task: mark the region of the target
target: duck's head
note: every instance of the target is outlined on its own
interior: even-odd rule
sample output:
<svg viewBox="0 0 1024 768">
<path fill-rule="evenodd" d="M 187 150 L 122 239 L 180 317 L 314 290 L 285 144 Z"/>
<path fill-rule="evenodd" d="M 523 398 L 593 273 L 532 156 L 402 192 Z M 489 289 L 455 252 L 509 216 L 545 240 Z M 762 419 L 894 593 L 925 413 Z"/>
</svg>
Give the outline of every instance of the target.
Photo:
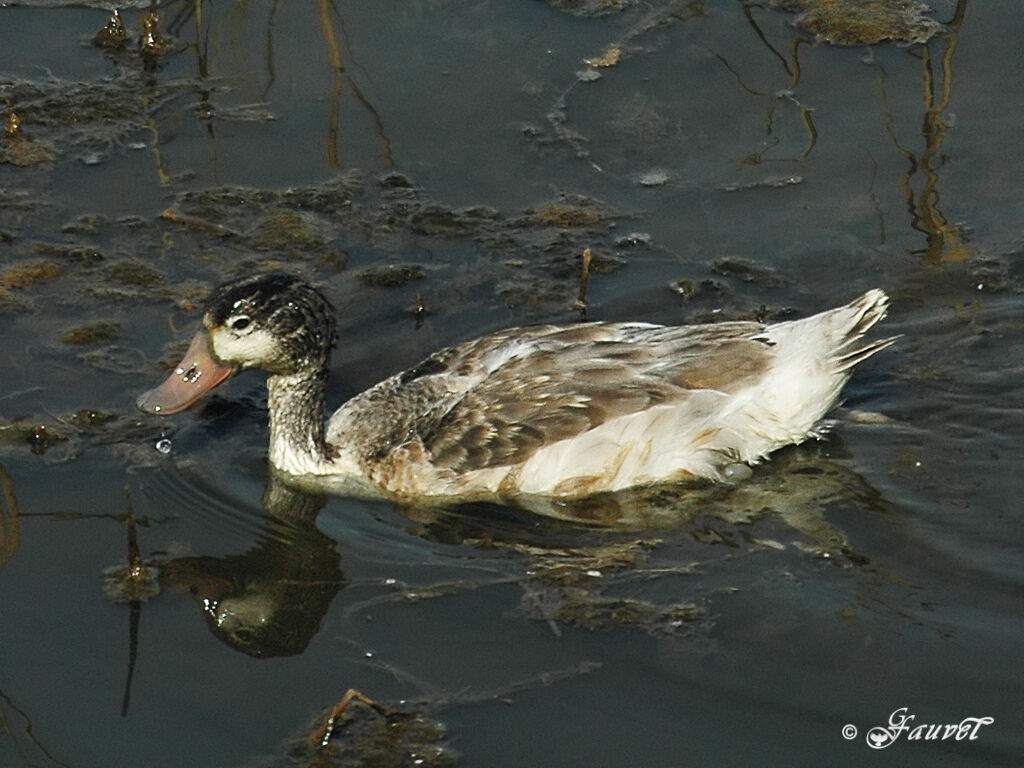
<svg viewBox="0 0 1024 768">
<path fill-rule="evenodd" d="M 265 369 L 273 375 L 287 376 L 318 372 L 324 368 L 336 339 L 334 311 L 327 299 L 314 287 L 293 276 L 281 273 L 269 273 L 246 278 L 221 285 L 212 294 L 203 315 L 202 325 L 181 362 L 162 385 L 143 394 L 136 403 L 143 411 L 165 415 L 181 411 L 240 369 L 255 368 Z"/>
</svg>

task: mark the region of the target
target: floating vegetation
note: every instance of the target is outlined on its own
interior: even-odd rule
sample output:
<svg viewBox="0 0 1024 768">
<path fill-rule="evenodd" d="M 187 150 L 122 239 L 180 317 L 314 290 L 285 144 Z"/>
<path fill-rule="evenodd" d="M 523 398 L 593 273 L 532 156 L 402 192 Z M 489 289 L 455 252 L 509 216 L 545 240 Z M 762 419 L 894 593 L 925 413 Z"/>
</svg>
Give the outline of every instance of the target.
<svg viewBox="0 0 1024 768">
<path fill-rule="evenodd" d="M 64 276 L 65 270 L 62 265 L 53 261 L 38 261 L 14 265 L 0 271 L 0 287 L 11 289 L 24 289 L 41 282 L 49 282 Z"/>
<path fill-rule="evenodd" d="M 62 443 L 67 442 L 68 438 L 53 428 L 37 422 L 22 422 L 6 423 L 0 420 L 0 445 L 28 445 L 32 453 L 39 455 L 45 454 L 52 446 Z"/>
<path fill-rule="evenodd" d="M 186 215 L 175 209 L 170 208 L 164 210 L 161 214 L 161 218 L 167 221 L 172 222 L 201 233 L 211 234 L 220 237 L 238 237 L 238 233 L 226 227 L 209 222 L 197 216 Z"/>
<path fill-rule="evenodd" d="M 82 346 L 90 345 L 108 340 L 116 335 L 117 329 L 116 324 L 101 321 L 76 327 L 69 330 L 61 336 L 61 341 L 67 345 Z"/>
<path fill-rule="evenodd" d="M 871 45 L 886 41 L 904 44 L 924 44 L 943 29 L 942 25 L 928 16 L 933 11 L 928 6 L 915 0 L 772 0 L 772 4 L 797 14 L 793 22 L 813 34 L 818 41 L 843 46 Z"/>
<path fill-rule="evenodd" d="M 420 713 L 393 710 L 376 703 L 355 689 L 350 689 L 325 719 L 323 726 L 314 732 L 308 742 L 311 748 L 325 751 L 338 765 L 348 765 L 350 760 L 358 759 L 358 765 L 391 766 L 446 766 L 454 764 L 454 757 L 443 744 L 448 733 L 442 723 L 425 719 Z"/>
<path fill-rule="evenodd" d="M 715 260 L 712 264 L 710 269 L 714 274 L 734 278 L 747 283 L 756 283 L 761 286 L 772 287 L 784 284 L 783 280 L 777 275 L 774 269 L 740 257 L 726 257 Z"/>
<path fill-rule="evenodd" d="M 528 579 L 523 581 L 524 594 L 519 609 L 530 618 L 546 622 L 556 636 L 561 634 L 561 626 L 576 626 L 586 629 L 640 629 L 653 634 L 688 633 L 709 628 L 707 612 L 689 600 L 664 605 L 637 597 L 611 596 L 605 592 L 637 579 L 644 579 L 649 572 L 648 557 L 662 543 L 656 539 L 626 539 L 591 545 L 583 544 L 570 548 L 540 547 L 511 542 L 501 545 L 528 555 L 526 567 Z M 674 565 L 655 568 L 660 576 L 693 574 L 693 565 Z"/>
<path fill-rule="evenodd" d="M 117 415 L 87 408 L 78 411 L 69 417 L 68 421 L 86 430 L 93 429 L 101 425 L 107 424 L 118 419 Z"/>
<path fill-rule="evenodd" d="M 94 214 L 81 214 L 73 220 L 65 224 L 61 228 L 61 232 L 69 234 L 94 235 L 98 233 L 103 225 L 107 223 L 106 217 Z"/>
<path fill-rule="evenodd" d="M 369 286 L 391 288 L 401 286 L 412 281 L 422 280 L 426 275 L 424 268 L 416 264 L 393 264 L 367 268 L 359 272 L 358 277 L 362 283 Z"/>
<path fill-rule="evenodd" d="M 158 17 L 155 12 L 151 12 L 142 18 L 143 33 L 139 41 L 139 50 L 146 64 L 152 66 L 158 58 L 168 52 L 171 47 L 171 41 L 160 34 L 158 27 Z"/>
<path fill-rule="evenodd" d="M 23 132 L 21 118 L 12 110 L 5 126 L 4 136 L 0 142 L 0 162 L 18 166 L 27 167 L 51 160 L 53 155 L 51 145 L 28 136 Z"/>
<path fill-rule="evenodd" d="M 593 249 L 590 274 L 607 273 L 623 265 L 613 228 L 618 215 L 608 206 L 590 197 L 566 195 L 510 216 L 484 205 L 458 209 L 430 200 L 405 177 L 392 173 L 371 184 L 362 173 L 348 172 L 318 186 L 274 191 L 227 186 L 180 194 L 175 205 L 164 212 L 161 218 L 196 238 L 197 247 L 209 234 L 224 238 L 232 249 L 279 253 L 317 268 L 345 269 L 349 250 L 363 237 L 376 252 L 391 254 L 424 247 L 423 237 L 474 243 L 482 266 L 471 271 L 462 269 L 458 281 L 448 280 L 445 287 L 468 292 L 468 284 L 490 287 L 502 302 L 512 306 L 570 303 L 578 295 L 579 255 L 586 246 Z M 359 271 L 358 278 L 366 286 L 394 287 L 429 278 L 431 273 L 420 264 L 386 261 Z"/>
<path fill-rule="evenodd" d="M 536 208 L 529 209 L 527 215 L 539 224 L 567 228 L 591 227 L 608 221 L 613 218 L 609 210 L 602 205 L 590 199 L 577 196 L 568 196 L 563 200 L 546 203 Z"/>
<path fill-rule="evenodd" d="M 127 259 L 113 264 L 108 268 L 107 273 L 111 280 L 125 285 L 139 287 L 147 287 L 155 285 L 164 280 L 163 274 L 141 261 L 134 259 Z"/>
<path fill-rule="evenodd" d="M 640 567 L 662 542 L 659 538 L 618 540 L 595 545 L 564 548 L 550 547 L 536 547 L 514 543 L 511 548 L 529 556 L 526 569 L 531 578 L 561 586 L 578 586 L 582 584 L 596 584 L 595 580 L 613 573 L 626 571 Z M 689 567 L 680 567 L 678 572 L 690 572 Z"/>
<path fill-rule="evenodd" d="M 24 297 L 7 289 L 0 287 L 0 313 L 15 313 L 27 311 L 32 307 L 32 303 Z"/>
<path fill-rule="evenodd" d="M 38 424 L 32 426 L 25 431 L 25 441 L 30 447 L 32 453 L 39 454 L 43 454 L 52 446 L 56 444 L 66 442 L 67 438 L 42 424 Z"/>
<path fill-rule="evenodd" d="M 127 30 L 122 20 L 118 10 L 114 9 L 106 25 L 97 32 L 93 39 L 93 43 L 99 47 L 110 48 L 120 48 L 124 46 L 128 35 Z"/>
<path fill-rule="evenodd" d="M 292 258 L 301 258 L 316 255 L 321 262 L 341 263 L 347 260 L 328 243 L 327 225 L 311 214 L 291 210 L 275 211 L 259 221 L 247 235 L 257 250 L 273 251 Z"/>
<path fill-rule="evenodd" d="M 532 617 L 581 627 L 590 630 L 610 629 L 628 627 L 641 627 L 653 634 L 677 634 L 691 632 L 702 625 L 708 616 L 705 610 L 690 602 L 660 606 L 640 599 L 603 597 L 579 586 L 540 593 L 529 593 L 523 600 L 522 609 Z"/>
<path fill-rule="evenodd" d="M 498 212 L 491 208 L 479 206 L 459 210 L 455 210 L 439 205 L 429 204 L 424 206 L 410 216 L 409 223 L 414 232 L 445 239 L 469 236 L 478 228 L 481 221 L 491 221 L 499 218 Z"/>
<path fill-rule="evenodd" d="M 78 158 L 87 164 L 103 163 L 114 146 L 146 147 L 134 134 L 154 131 L 153 117 L 173 99 L 191 92 L 194 84 L 190 80 L 154 79 L 140 67 L 118 66 L 113 75 L 101 80 L 81 81 L 50 78 L 39 82 L 12 78 L 0 80 L 0 101 L 10 104 L 21 122 L 16 135 L 3 134 L 0 141 L 0 161 L 22 165 L 34 165 L 44 161 L 56 160 L 65 155 Z"/>
<path fill-rule="evenodd" d="M 35 253 L 59 259 L 76 264 L 93 264 L 104 260 L 104 256 L 100 251 L 88 246 L 55 244 L 47 243 L 34 243 L 31 250 Z"/>
<path fill-rule="evenodd" d="M 259 764 L 309 767 L 314 766 L 343 766 L 351 768 L 407 768 L 411 766 L 451 766 L 458 763 L 459 757 L 449 744 L 448 730 L 443 722 L 434 719 L 433 713 L 445 708 L 495 702 L 510 703 L 517 694 L 550 686 L 596 672 L 602 665 L 597 662 L 583 661 L 569 668 L 543 671 L 492 690 L 478 691 L 463 689 L 456 692 L 446 693 L 406 672 L 389 665 L 385 669 L 423 690 L 424 696 L 413 703 L 403 700 L 396 707 L 373 700 L 357 690 L 350 688 L 335 706 L 322 712 L 310 726 L 288 744 L 288 753 L 284 760 L 272 758 Z"/>
<path fill-rule="evenodd" d="M 456 757 L 447 744 L 447 730 L 443 723 L 429 719 L 419 712 L 394 710 L 379 704 L 351 688 L 337 705 L 320 717 L 321 724 L 307 737 L 294 741 L 289 750 L 291 758 L 307 765 L 348 767 L 373 766 L 380 768 L 406 768 L 411 765 L 435 768 L 455 765 Z"/>
<path fill-rule="evenodd" d="M 178 91 L 187 89 L 188 83 L 165 83 L 155 92 L 147 94 L 151 99 L 144 101 L 140 99 L 139 87 L 143 85 L 135 73 L 121 72 L 106 80 L 85 82 L 61 80 L 50 80 L 39 82 L 12 79 L 0 82 L 0 98 L 16 106 L 23 123 L 36 127 L 58 127 L 75 129 L 72 135 L 64 135 L 65 141 L 74 142 L 92 133 L 97 139 L 113 139 L 124 135 L 129 130 L 143 126 L 146 115 L 144 104 L 150 107 L 158 106 Z"/>
<path fill-rule="evenodd" d="M 622 55 L 622 49 L 616 46 L 612 46 L 605 51 L 601 56 L 583 60 L 590 66 L 596 68 L 603 68 L 612 67 L 619 63 Z"/>
<path fill-rule="evenodd" d="M 127 418 L 122 414 L 91 408 L 82 408 L 74 413 L 47 417 L 45 421 L 30 418 L 0 419 L 0 448 L 13 451 L 28 451 L 39 456 L 47 455 L 48 460 L 63 461 L 72 459 L 82 451 L 86 440 L 90 446 L 108 445 L 126 453 L 141 466 L 156 463 L 156 458 L 150 455 L 151 451 L 138 450 L 139 443 L 152 435 L 152 426 L 137 418 Z M 127 369 L 123 363 L 115 370 L 122 372 Z M 136 360 L 135 367 L 140 367 Z"/>
</svg>

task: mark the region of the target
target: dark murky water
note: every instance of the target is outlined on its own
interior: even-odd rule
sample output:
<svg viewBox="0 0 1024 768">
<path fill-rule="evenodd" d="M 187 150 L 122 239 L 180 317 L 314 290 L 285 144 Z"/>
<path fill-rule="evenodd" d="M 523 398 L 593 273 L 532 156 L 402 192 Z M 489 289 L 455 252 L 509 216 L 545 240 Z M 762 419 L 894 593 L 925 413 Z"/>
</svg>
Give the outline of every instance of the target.
<svg viewBox="0 0 1024 768">
<path fill-rule="evenodd" d="M 815 45 L 790 12 L 737 2 L 574 3 L 404 2 L 287 4 L 257 2 L 168 5 L 159 13 L 168 51 L 148 62 L 136 50 L 141 11 L 122 9 L 133 43 L 124 51 L 89 45 L 109 11 L 80 4 L 22 2 L 0 8 L 0 93 L 4 122 L 15 111 L 22 128 L 0 138 L 0 512 L 0 764 L 14 766 L 253 766 L 305 764 L 314 754 L 301 746 L 349 687 L 418 717 L 390 723 L 358 703 L 332 740 L 336 764 L 427 765 L 1018 765 L 1024 753 L 1021 671 L 1024 292 L 1020 72 L 1024 26 L 1017 3 L 932 0 L 940 31 L 918 23 L 927 45 Z M 878 285 L 894 296 L 885 332 L 904 334 L 898 345 L 857 370 L 831 439 L 782 453 L 741 488 L 685 498 L 674 492 L 608 501 L 580 513 L 630 524 L 596 529 L 483 506 L 433 515 L 343 498 L 305 499 L 267 486 L 265 403 L 259 375 L 239 377 L 203 407 L 165 421 L 141 417 L 132 405 L 187 341 L 205 291 L 227 276 L 277 265 L 321 282 L 342 311 L 343 338 L 331 391 L 334 403 L 446 344 L 514 323 L 575 319 L 580 251 L 594 250 L 587 317 L 671 322 L 813 313 Z M 923 725 L 992 717 L 970 740 L 908 740 L 872 750 L 865 736 L 903 706 Z M 127 510 L 133 509 L 141 561 L 160 576 L 134 604 L 113 600 L 130 553 Z"/>
</svg>

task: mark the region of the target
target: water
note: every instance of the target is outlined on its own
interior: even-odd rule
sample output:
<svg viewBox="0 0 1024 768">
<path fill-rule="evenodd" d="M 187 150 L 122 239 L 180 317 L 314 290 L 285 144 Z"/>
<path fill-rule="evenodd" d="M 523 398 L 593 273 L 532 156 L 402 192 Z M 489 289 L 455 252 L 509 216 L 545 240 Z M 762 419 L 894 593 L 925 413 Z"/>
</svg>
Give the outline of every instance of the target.
<svg viewBox="0 0 1024 768">
<path fill-rule="evenodd" d="M 23 167 L 0 162 L 0 306 L 5 361 L 0 373 L 1 500 L 0 765 L 300 765 L 295 749 L 350 687 L 423 718 L 391 737 L 398 764 L 439 762 L 438 745 L 463 765 L 1016 765 L 1021 759 L 1021 394 L 1024 348 L 1019 136 L 1021 15 L 1013 3 L 934 2 L 934 17 L 953 24 L 923 47 L 809 45 L 787 12 L 732 2 L 638 6 L 593 19 L 541 3 L 203 4 L 173 3 L 161 10 L 162 29 L 177 40 L 149 71 L 135 52 L 107 52 L 87 44 L 109 12 L 88 4 L 22 3 L 0 8 L 0 97 L 22 118 L 21 157 L 50 157 Z M 486 506 L 440 513 L 343 498 L 307 499 L 268 485 L 263 379 L 239 375 L 204 406 L 166 420 L 144 417 L 132 406 L 184 349 L 209 286 L 238 273 L 279 266 L 320 282 L 340 309 L 342 337 L 329 395 L 334 404 L 440 347 L 514 323 L 578 320 L 579 253 L 594 250 L 585 317 L 673 322 L 811 314 L 879 286 L 894 298 L 883 329 L 901 342 L 857 369 L 829 440 L 782 453 L 732 490 L 601 501 L 576 513 L 618 525 L 594 528 Z M 921 725 L 992 716 L 971 741 L 908 740 L 874 751 L 864 737 L 905 706 Z M 103 572 L 130 563 L 129 508 L 142 562 L 160 569 L 160 594 L 133 606 L 109 598 Z M 335 734 L 336 749 L 366 750 L 382 720 L 355 704 L 358 719 Z M 619 48 L 616 66 L 590 70 L 585 62 Z M 138 10 L 122 13 L 137 31 Z"/>
</svg>

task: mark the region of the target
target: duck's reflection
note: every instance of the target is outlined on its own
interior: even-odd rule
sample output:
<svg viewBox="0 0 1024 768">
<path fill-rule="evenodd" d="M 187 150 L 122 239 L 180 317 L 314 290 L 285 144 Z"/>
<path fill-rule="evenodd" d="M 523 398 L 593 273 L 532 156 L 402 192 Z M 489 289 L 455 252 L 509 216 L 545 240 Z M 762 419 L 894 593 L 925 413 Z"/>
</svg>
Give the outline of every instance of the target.
<svg viewBox="0 0 1024 768">
<path fill-rule="evenodd" d="M 563 502 L 544 497 L 520 499 L 524 509 L 516 510 L 487 505 L 470 505 L 442 510 L 434 508 L 404 508 L 402 514 L 423 524 L 422 534 L 436 540 L 454 543 L 479 542 L 536 547 L 546 541 L 561 550 L 581 526 L 626 532 L 675 530 L 688 532 L 695 540 L 711 543 L 757 542 L 753 524 L 768 519 L 781 522 L 789 540 L 798 548 L 826 556 L 844 556 L 861 564 L 866 559 L 851 550 L 846 532 L 828 521 L 825 513 L 831 505 L 843 501 L 880 512 L 886 507 L 881 495 L 864 478 L 825 455 L 821 444 L 804 444 L 777 452 L 769 464 L 756 468 L 753 476 L 735 484 L 669 485 L 643 488 Z M 841 443 L 834 438 L 827 443 L 831 454 L 842 453 Z"/>
<path fill-rule="evenodd" d="M 630 564 L 637 545 L 637 532 L 656 531 L 659 538 L 672 530 L 701 545 L 724 545 L 738 549 L 794 549 L 833 559 L 847 566 L 867 566 L 869 559 L 854 551 L 845 532 L 825 517 L 831 505 L 842 502 L 881 512 L 886 504 L 862 477 L 824 455 L 823 443 L 782 450 L 748 479 L 734 485 L 666 486 L 603 495 L 565 505 L 541 498 L 520 509 L 484 504 L 469 504 L 453 507 L 406 507 L 399 510 L 417 536 L 447 545 L 471 545 L 528 556 L 531 590 L 537 591 L 536 574 L 550 572 L 552 563 L 562 575 L 568 563 L 576 562 L 589 569 L 593 554 Z M 268 516 L 258 544 L 242 555 L 176 557 L 159 563 L 160 585 L 189 593 L 205 616 L 211 631 L 229 646 L 257 658 L 300 654 L 318 631 L 329 605 L 346 583 L 335 541 L 314 526 L 325 497 L 290 486 L 273 474 L 262 500 Z M 842 450 L 835 438 L 826 445 L 831 453 Z M 623 558 L 614 558 L 614 547 L 623 547 Z"/>
<path fill-rule="evenodd" d="M 263 504 L 269 516 L 259 544 L 244 554 L 223 556 L 189 556 L 167 560 L 160 565 L 160 586 L 179 589 L 192 595 L 203 612 L 212 632 L 231 647 L 255 657 L 272 657 L 300 654 L 319 630 L 321 620 L 332 600 L 345 583 L 335 542 L 315 529 L 315 519 L 324 502 L 324 497 L 291 488 L 272 479 L 264 495 Z"/>
</svg>

